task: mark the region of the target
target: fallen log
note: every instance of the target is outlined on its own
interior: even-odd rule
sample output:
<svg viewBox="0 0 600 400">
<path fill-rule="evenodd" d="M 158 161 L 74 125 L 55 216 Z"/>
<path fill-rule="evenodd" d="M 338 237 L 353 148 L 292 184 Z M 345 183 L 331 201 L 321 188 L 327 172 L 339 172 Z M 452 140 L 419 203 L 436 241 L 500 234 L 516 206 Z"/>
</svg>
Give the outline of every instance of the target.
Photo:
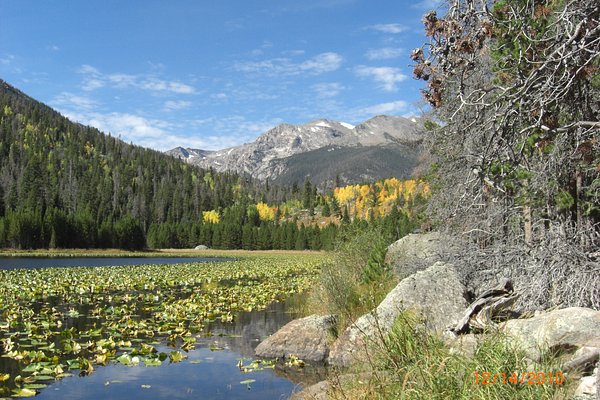
<svg viewBox="0 0 600 400">
<path fill-rule="evenodd" d="M 464 334 L 473 331 L 482 331 L 494 325 L 496 320 L 510 309 L 518 298 L 518 295 L 514 293 L 512 281 L 505 277 L 496 287 L 487 290 L 480 294 L 475 300 L 467 309 L 464 315 L 457 324 L 449 329 L 453 334 Z"/>
</svg>

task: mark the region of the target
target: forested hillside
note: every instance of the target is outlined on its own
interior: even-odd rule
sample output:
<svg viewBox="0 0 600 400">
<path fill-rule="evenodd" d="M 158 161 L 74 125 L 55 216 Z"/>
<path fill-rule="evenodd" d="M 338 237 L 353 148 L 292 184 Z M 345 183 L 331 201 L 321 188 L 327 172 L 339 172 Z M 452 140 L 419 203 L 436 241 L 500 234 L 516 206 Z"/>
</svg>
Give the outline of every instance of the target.
<svg viewBox="0 0 600 400">
<path fill-rule="evenodd" d="M 252 202 L 256 199 L 275 201 L 284 200 L 286 195 L 280 188 L 255 185 L 236 174 L 220 173 L 191 166 L 159 152 L 128 144 L 112 136 L 103 134 L 96 129 L 71 122 L 57 112 L 27 96 L 3 81 L 0 81 L 0 247 L 143 247 L 145 233 L 152 224 L 201 222 L 203 210 L 223 209 L 237 203 Z"/>
<path fill-rule="evenodd" d="M 192 247 L 201 244 L 215 248 L 274 249 L 331 249 L 340 230 L 355 229 L 356 225 L 381 224 L 392 238 L 410 231 L 416 224 L 416 214 L 409 209 L 428 193 L 426 185 L 413 181 L 386 180 L 375 184 L 338 187 L 331 194 L 320 193 L 307 179 L 302 186 L 295 184 L 288 188 L 258 183 L 234 173 L 221 173 L 196 167 L 159 152 L 132 145 L 92 128 L 71 122 L 57 112 L 27 96 L 1 80 L 0 82 L 0 247 L 25 248 L 107 247 L 140 248 Z"/>
</svg>

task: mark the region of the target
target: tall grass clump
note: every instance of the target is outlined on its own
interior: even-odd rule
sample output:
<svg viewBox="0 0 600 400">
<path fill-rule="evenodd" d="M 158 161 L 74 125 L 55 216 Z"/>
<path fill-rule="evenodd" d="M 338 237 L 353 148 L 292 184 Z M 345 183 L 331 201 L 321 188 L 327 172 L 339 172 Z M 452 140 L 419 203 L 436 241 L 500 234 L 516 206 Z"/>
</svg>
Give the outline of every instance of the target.
<svg viewBox="0 0 600 400">
<path fill-rule="evenodd" d="M 322 264 L 321 273 L 319 283 L 312 292 L 306 307 L 313 312 L 328 314 L 334 314 L 338 316 L 338 328 L 343 329 L 354 320 L 377 306 L 389 291 L 397 282 L 384 262 L 388 243 L 382 236 L 378 229 L 369 228 L 354 233 L 338 243 L 335 250 L 329 259 Z"/>
<path fill-rule="evenodd" d="M 566 399 L 568 380 L 564 385 L 548 384 L 514 384 L 509 382 L 511 375 L 516 372 L 519 380 L 522 373 L 537 371 L 550 372 L 559 372 L 558 366 L 550 359 L 534 366 L 526 360 L 524 353 L 500 333 L 486 333 L 472 356 L 467 356 L 451 349 L 443 343 L 441 339 L 428 333 L 415 313 L 406 310 L 396 320 L 391 332 L 373 353 L 370 368 L 374 371 L 386 371 L 375 375 L 377 378 L 370 381 L 369 386 L 378 389 L 369 391 L 362 387 L 351 387 L 341 388 L 339 394 L 348 399 L 361 398 L 427 400 L 443 399 L 495 400 L 517 399 L 521 400 L 555 399 Z M 492 375 L 488 384 L 482 384 L 484 371 Z M 494 374 L 497 374 L 495 383 L 491 383 Z M 476 383 L 475 373 L 480 375 Z M 374 394 L 366 397 L 364 392 Z"/>
</svg>

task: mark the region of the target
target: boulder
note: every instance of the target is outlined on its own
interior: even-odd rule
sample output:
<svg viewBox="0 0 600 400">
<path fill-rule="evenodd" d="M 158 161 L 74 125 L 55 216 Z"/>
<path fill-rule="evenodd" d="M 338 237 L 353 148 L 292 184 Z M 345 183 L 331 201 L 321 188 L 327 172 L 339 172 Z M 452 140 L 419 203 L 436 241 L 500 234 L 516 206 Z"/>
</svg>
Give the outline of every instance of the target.
<svg viewBox="0 0 600 400">
<path fill-rule="evenodd" d="M 258 357 L 269 358 L 285 358 L 293 355 L 304 361 L 317 363 L 326 361 L 330 351 L 329 344 L 330 331 L 335 327 L 336 320 L 334 315 L 329 315 L 321 316 L 315 315 L 303 318 L 294 320 L 285 325 L 277 332 L 266 339 L 257 346 L 255 352 Z"/>
<path fill-rule="evenodd" d="M 588 400 L 593 400 L 596 398 L 597 390 L 597 385 L 596 376 L 587 376 L 580 379 L 579 384 L 574 393 L 575 399 Z"/>
<path fill-rule="evenodd" d="M 292 394 L 289 400 L 325 400 L 329 399 L 328 392 L 331 388 L 331 384 L 326 380 L 317 383 L 306 388 L 299 392 Z"/>
<path fill-rule="evenodd" d="M 336 392 L 344 394 L 343 387 L 356 385 L 361 386 L 368 386 L 373 378 L 376 381 L 387 375 L 385 372 L 377 372 L 373 373 L 369 372 L 362 372 L 364 373 L 338 375 L 332 374 L 328 379 L 309 386 L 299 392 L 294 393 L 288 400 L 328 400 L 330 397 L 337 398 L 339 397 L 335 396 Z"/>
<path fill-rule="evenodd" d="M 364 359 L 369 345 L 379 343 L 390 331 L 396 319 L 403 310 L 411 309 L 417 311 L 424 319 L 425 327 L 431 332 L 439 334 L 452 323 L 456 323 L 468 305 L 465 296 L 467 291 L 460 281 L 453 266 L 442 262 L 438 262 L 424 271 L 418 272 L 402 280 L 386 297 L 375 310 L 361 317 L 350 326 L 344 332 L 333 345 L 329 357 L 329 364 L 340 366 L 348 366 L 357 361 Z"/>
<path fill-rule="evenodd" d="M 425 269 L 438 261 L 443 261 L 447 262 L 453 258 L 453 256 L 459 253 L 460 249 L 458 242 L 451 237 L 438 232 L 431 232 L 422 234 L 410 234 L 405 236 L 389 246 L 387 252 L 385 261 L 400 278 L 406 277 L 414 273 Z"/>
<path fill-rule="evenodd" d="M 506 333 L 520 343 L 529 358 L 535 361 L 540 359 L 542 351 L 571 353 L 584 346 L 593 347 L 600 347 L 600 311 L 578 307 L 573 307 L 541 313 L 531 318 L 509 320 L 503 325 Z"/>
<path fill-rule="evenodd" d="M 195 250 L 207 250 L 210 248 L 204 245 L 199 245 L 195 247 Z"/>
<path fill-rule="evenodd" d="M 477 349 L 480 345 L 482 340 L 482 336 L 477 334 L 469 333 L 470 334 L 456 335 L 444 335 L 443 339 L 447 347 L 449 347 L 451 353 L 455 354 L 459 354 L 470 358 L 474 357 L 475 353 Z"/>
</svg>

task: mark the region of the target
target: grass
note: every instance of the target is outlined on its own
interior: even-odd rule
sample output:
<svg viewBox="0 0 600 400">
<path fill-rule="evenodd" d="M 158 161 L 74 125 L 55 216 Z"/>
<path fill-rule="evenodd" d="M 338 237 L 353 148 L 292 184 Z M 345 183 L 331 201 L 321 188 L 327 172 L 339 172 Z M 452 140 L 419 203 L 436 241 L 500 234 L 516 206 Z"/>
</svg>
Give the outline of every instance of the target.
<svg viewBox="0 0 600 400">
<path fill-rule="evenodd" d="M 380 262 L 385 256 L 386 246 L 381 246 L 381 236 L 376 230 L 368 230 L 356 234 L 347 241 L 341 242 L 333 253 L 322 263 L 319 282 L 308 295 L 303 313 L 334 314 L 338 316 L 338 332 L 341 332 L 352 322 L 378 305 L 397 282 Z"/>
<path fill-rule="evenodd" d="M 372 357 L 369 365 L 362 365 L 373 371 L 379 371 L 372 378 L 359 385 L 352 384 L 339 386 L 330 394 L 333 399 L 390 399 L 443 400 L 447 399 L 460 400 L 503 400 L 510 399 L 527 400 L 550 399 L 566 399 L 569 390 L 570 382 L 566 381 L 564 385 L 550 384 L 546 376 L 544 383 L 534 380 L 532 385 L 526 373 L 536 371 L 555 374 L 559 371 L 556 360 L 549 359 L 539 364 L 531 364 L 525 357 L 524 353 L 503 335 L 498 333 L 486 333 L 472 357 L 467 356 L 452 350 L 437 337 L 430 335 L 421 328 L 421 322 L 414 313 L 405 312 L 398 317 L 392 330 L 383 344 L 372 350 Z M 512 373 L 516 373 L 516 381 L 511 382 Z"/>
</svg>

